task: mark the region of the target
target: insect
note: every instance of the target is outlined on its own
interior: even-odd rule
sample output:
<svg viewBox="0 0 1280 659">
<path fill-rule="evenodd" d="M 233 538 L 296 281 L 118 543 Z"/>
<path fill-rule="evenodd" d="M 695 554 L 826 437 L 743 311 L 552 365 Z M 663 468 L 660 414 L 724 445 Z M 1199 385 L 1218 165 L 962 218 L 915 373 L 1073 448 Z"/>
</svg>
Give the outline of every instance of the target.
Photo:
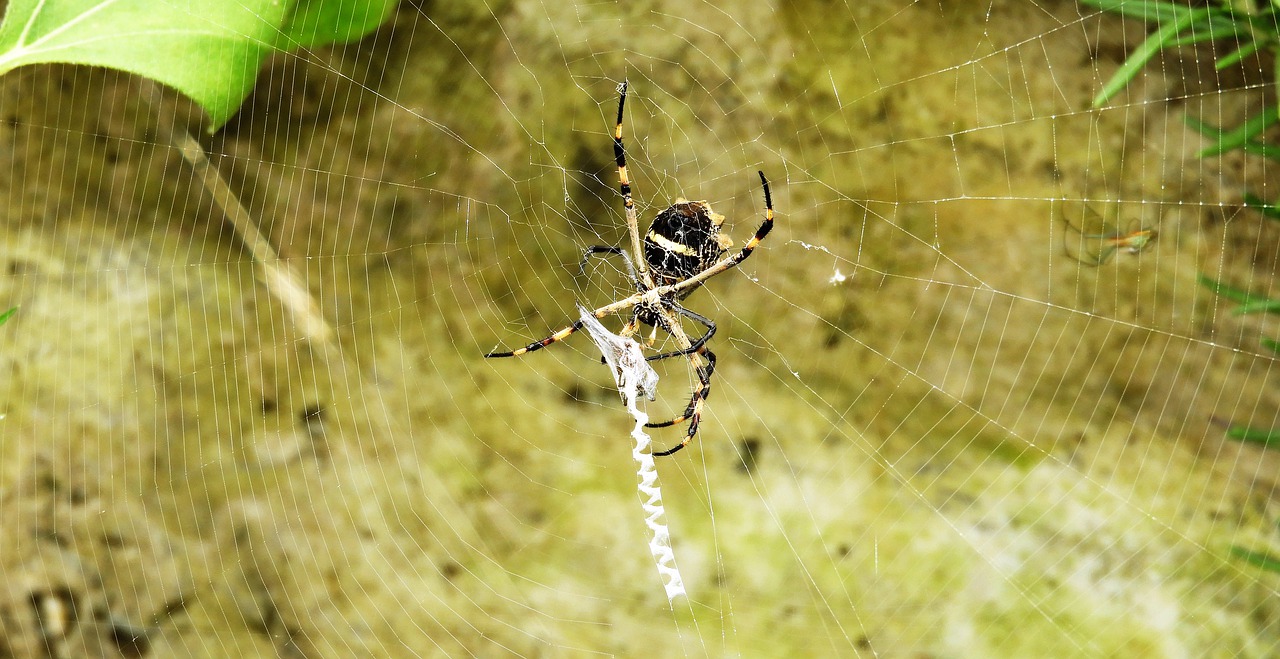
<svg viewBox="0 0 1280 659">
<path fill-rule="evenodd" d="M 622 336 L 631 337 L 644 325 L 654 328 L 648 343 L 651 348 L 659 329 L 671 336 L 678 349 L 645 357 L 648 362 L 683 356 L 688 358 L 698 382 L 684 411 L 669 421 L 646 423 L 647 427 L 667 427 L 689 421 L 685 439 L 679 444 L 654 456 L 668 456 L 687 446 L 696 435 L 717 357 L 705 346 L 717 330 L 714 321 L 682 306 L 681 302 L 710 278 L 738 265 L 747 258 L 772 229 L 774 213 L 768 181 L 763 172 L 758 172 L 765 196 L 765 218 L 753 237 L 735 254 L 724 256 L 733 243 L 721 230 L 725 217 L 714 212 L 707 201 L 691 201 L 680 198 L 656 216 L 642 240 L 639 231 L 637 213 L 628 176 L 623 138 L 623 122 L 627 85 L 625 81 L 618 86 L 619 100 L 613 145 L 630 240 L 631 253 L 618 246 L 590 246 L 583 252 L 583 265 L 594 255 L 622 257 L 636 293 L 592 311 L 597 318 L 630 311 L 631 317 L 621 331 Z M 512 357 L 538 350 L 565 339 L 583 327 L 582 321 L 577 321 L 545 338 L 513 351 L 487 353 L 486 358 Z M 681 326 L 682 317 L 704 326 L 705 330 L 699 338 L 691 342 Z"/>
<path fill-rule="evenodd" d="M 1086 265 L 1093 266 L 1100 266 L 1108 262 L 1117 252 L 1122 251 L 1131 254 L 1141 253 L 1153 245 L 1159 233 L 1155 229 L 1136 226 L 1127 231 L 1119 231 L 1087 234 L 1076 227 L 1070 222 L 1066 221 L 1068 237 L 1064 244 L 1064 250 L 1068 256 Z M 1090 253 L 1086 249 L 1074 254 L 1065 246 L 1073 241 L 1069 237 L 1070 232 L 1077 234 L 1081 243 L 1097 241 L 1097 251 Z M 1100 219 L 1095 211 L 1088 210 L 1088 215 Z"/>
</svg>

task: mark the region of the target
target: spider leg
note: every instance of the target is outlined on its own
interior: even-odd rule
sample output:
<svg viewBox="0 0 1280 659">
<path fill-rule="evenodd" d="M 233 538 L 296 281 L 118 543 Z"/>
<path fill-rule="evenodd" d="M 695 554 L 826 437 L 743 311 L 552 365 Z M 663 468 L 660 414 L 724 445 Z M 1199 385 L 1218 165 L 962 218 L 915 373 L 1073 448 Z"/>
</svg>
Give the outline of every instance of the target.
<svg viewBox="0 0 1280 659">
<path fill-rule="evenodd" d="M 1118 249 L 1116 245 L 1109 245 L 1100 250 L 1096 258 L 1096 262 L 1092 265 L 1096 265 L 1100 266 L 1106 264 L 1114 255 Z"/>
<path fill-rule="evenodd" d="M 1093 266 L 1101 265 L 1097 255 L 1089 253 L 1087 249 L 1079 248 L 1078 246 L 1079 253 L 1074 253 L 1069 246 L 1069 239 L 1063 242 L 1063 253 L 1072 259 L 1084 265 Z"/>
<path fill-rule="evenodd" d="M 677 292 L 699 286 L 708 279 L 726 270 L 736 266 L 746 259 L 773 228 L 774 213 L 768 181 L 762 171 L 758 173 L 762 182 L 766 205 L 765 219 L 753 237 L 744 246 L 740 252 L 722 260 L 694 276 L 663 289 Z"/>
<path fill-rule="evenodd" d="M 694 391 L 686 408 L 680 415 L 668 421 L 647 423 L 646 427 L 660 428 L 676 425 L 693 416 L 696 407 L 700 408 L 699 400 L 704 400 L 709 396 L 711 375 L 715 372 L 716 356 L 710 350 L 704 349 L 699 353 L 707 359 L 706 374 L 706 379 L 704 383 L 700 366 L 699 371 L 699 387 Z"/>
<path fill-rule="evenodd" d="M 620 190 L 623 196 L 629 235 L 631 240 L 634 260 L 639 264 L 639 272 L 643 278 L 647 273 L 647 265 L 644 259 L 638 227 L 638 220 L 628 175 L 623 138 L 623 130 L 624 108 L 628 83 L 624 80 L 618 87 L 619 101 L 613 142 L 615 158 L 620 180 Z"/>
<path fill-rule="evenodd" d="M 678 342 L 682 349 L 646 358 L 652 360 L 681 355 L 687 356 L 698 378 L 698 385 L 691 395 L 688 405 L 681 415 L 669 421 L 646 423 L 646 427 L 667 427 L 689 420 L 689 426 L 684 440 L 681 444 L 666 451 L 652 453 L 656 456 L 668 456 L 688 445 L 696 435 L 699 426 L 703 405 L 710 392 L 710 382 L 715 368 L 716 356 L 704 346 L 715 331 L 715 324 L 710 319 L 688 310 L 673 301 L 665 307 L 658 310 L 656 322 Z M 707 332 L 695 343 L 691 343 L 679 324 L 679 320 L 672 316 L 672 312 L 691 318 L 707 327 Z M 706 363 L 702 362 L 705 355 Z"/>
<path fill-rule="evenodd" d="M 543 339 L 532 343 L 522 348 L 509 352 L 496 352 L 485 354 L 484 358 L 491 358 L 512 357 L 519 356 L 528 352 L 539 350 L 551 344 L 562 340 L 566 338 L 583 327 L 583 321 L 576 321 L 571 325 L 562 329 Z"/>
<path fill-rule="evenodd" d="M 1063 253 L 1072 259 L 1084 265 L 1093 266 L 1101 265 L 1099 254 L 1091 253 L 1084 247 L 1080 243 L 1100 237 L 1085 234 L 1068 219 L 1064 215 L 1063 220 L 1064 227 L 1063 236 Z M 1078 244 L 1074 252 L 1069 246 L 1073 241 L 1072 235 L 1073 231 L 1077 237 L 1074 241 Z M 1091 214 L 1096 215 L 1091 209 L 1087 209 Z"/>
<path fill-rule="evenodd" d="M 562 340 L 584 327 L 583 321 L 579 320 L 543 339 L 529 344 L 523 348 L 508 352 L 496 352 L 485 354 L 484 358 L 494 358 L 519 356 L 531 351 L 535 351 Z M 632 307 L 641 300 L 643 294 L 637 293 L 628 297 L 597 309 L 592 312 L 598 319 Z"/>
<path fill-rule="evenodd" d="M 692 343 L 689 347 L 678 350 L 647 357 L 645 361 L 656 361 L 672 357 L 686 355 L 696 352 L 700 352 L 702 348 L 715 333 L 717 329 L 715 323 L 708 318 L 684 308 L 678 304 L 672 303 L 672 310 L 705 326 L 707 330 L 698 340 Z"/>
<path fill-rule="evenodd" d="M 1064 242 L 1063 248 L 1063 252 L 1069 257 L 1084 265 L 1094 267 L 1103 265 L 1113 256 L 1117 248 L 1114 246 L 1108 246 L 1103 248 L 1096 253 L 1092 253 L 1086 249 L 1080 248 L 1080 253 L 1073 253 L 1071 249 L 1067 247 L 1068 243 Z"/>
<path fill-rule="evenodd" d="M 666 423 L 646 424 L 647 427 L 663 427 L 679 423 L 687 418 L 690 423 L 684 440 L 679 444 L 667 450 L 653 453 L 655 457 L 663 457 L 671 455 L 682 449 L 692 441 L 697 432 L 700 421 L 703 405 L 710 391 L 710 381 L 716 361 L 715 354 L 703 347 L 701 353 L 691 353 L 688 358 L 696 364 L 698 354 L 705 354 L 708 365 L 695 367 L 699 378 L 699 386 L 693 393 L 689 405 L 684 414 Z"/>
</svg>

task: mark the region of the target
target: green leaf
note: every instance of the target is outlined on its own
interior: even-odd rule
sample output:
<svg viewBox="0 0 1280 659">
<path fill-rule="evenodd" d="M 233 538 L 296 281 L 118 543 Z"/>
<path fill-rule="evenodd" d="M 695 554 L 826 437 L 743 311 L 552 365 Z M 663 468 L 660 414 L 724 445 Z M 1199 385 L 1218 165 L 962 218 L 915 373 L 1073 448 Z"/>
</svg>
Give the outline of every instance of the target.
<svg viewBox="0 0 1280 659">
<path fill-rule="evenodd" d="M 1274 572 L 1280 572 L 1280 558 L 1264 552 L 1256 552 L 1238 546 L 1234 546 L 1230 548 L 1232 555 L 1258 567 Z"/>
<path fill-rule="evenodd" d="M 1269 349 L 1278 354 L 1280 354 L 1280 341 L 1273 340 L 1271 339 L 1263 338 L 1259 340 L 1263 346 Z"/>
<path fill-rule="evenodd" d="M 1256 429 L 1243 426 L 1231 425 L 1227 432 L 1227 436 L 1231 438 L 1242 442 L 1258 444 L 1266 448 L 1271 448 L 1280 446 L 1280 429 Z"/>
<path fill-rule="evenodd" d="M 252 8 L 245 3 L 216 0 L 153 1 L 129 0 L 13 0 L 0 27 L 0 75 L 22 65 L 38 63 L 63 63 L 96 65 L 125 71 L 161 82 L 191 97 L 204 108 L 217 128 L 232 116 L 252 88 L 260 63 L 270 53 L 293 6 L 293 2 L 264 3 Z"/>
<path fill-rule="evenodd" d="M 210 116 L 212 131 L 223 125 L 236 111 L 251 90 L 263 60 L 274 51 L 348 40 L 368 32 L 390 13 L 391 0 L 109 0 L 11 0 L 0 27 L 0 76 L 24 64 L 65 63 L 108 67 L 142 76 L 175 88 L 200 104 Z"/>
<path fill-rule="evenodd" d="M 390 16 L 396 5 L 396 0 L 304 0 L 300 4 L 288 27 L 288 48 L 311 48 L 331 43 L 344 43 L 358 39 L 373 31 Z"/>
<path fill-rule="evenodd" d="M 0 314 L 0 325 L 2 325 L 12 317 L 17 311 L 18 307 L 15 306 Z"/>
</svg>

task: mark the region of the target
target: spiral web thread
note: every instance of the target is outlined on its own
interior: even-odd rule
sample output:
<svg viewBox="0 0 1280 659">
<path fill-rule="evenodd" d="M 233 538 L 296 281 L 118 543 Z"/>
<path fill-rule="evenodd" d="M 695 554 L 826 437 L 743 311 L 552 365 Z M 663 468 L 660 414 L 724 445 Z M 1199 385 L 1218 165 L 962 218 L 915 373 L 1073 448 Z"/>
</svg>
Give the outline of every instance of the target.
<svg viewBox="0 0 1280 659">
<path fill-rule="evenodd" d="M 593 313 L 579 305 L 578 309 L 584 328 L 601 351 L 612 371 L 622 399 L 636 423 L 631 433 L 634 442 L 632 454 L 638 466 L 638 491 L 644 501 L 642 506 L 646 514 L 645 522 L 651 533 L 649 547 L 670 602 L 686 594 L 670 542 L 670 533 L 665 521 L 665 513 L 653 457 L 650 452 L 651 439 L 643 430 L 649 416 L 637 407 L 636 398 L 642 393 L 649 400 L 655 400 L 658 375 L 645 359 L 640 347 L 634 340 L 611 333 L 596 318 Z"/>
</svg>

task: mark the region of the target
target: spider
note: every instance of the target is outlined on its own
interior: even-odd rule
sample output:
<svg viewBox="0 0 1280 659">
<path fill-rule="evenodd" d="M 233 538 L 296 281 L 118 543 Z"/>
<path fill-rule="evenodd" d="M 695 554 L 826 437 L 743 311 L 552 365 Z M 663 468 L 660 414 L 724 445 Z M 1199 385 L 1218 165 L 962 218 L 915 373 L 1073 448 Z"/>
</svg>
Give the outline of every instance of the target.
<svg viewBox="0 0 1280 659">
<path fill-rule="evenodd" d="M 1129 230 L 1087 234 L 1065 219 L 1068 238 L 1064 243 L 1064 250 L 1068 256 L 1088 266 L 1100 266 L 1106 264 L 1119 250 L 1131 254 L 1138 254 L 1151 247 L 1158 236 L 1156 229 L 1134 225 Z M 1074 253 L 1066 246 L 1071 242 L 1069 236 L 1070 231 L 1078 234 L 1080 239 L 1086 241 L 1097 241 L 1098 250 L 1092 253 L 1083 250 L 1079 253 Z M 1097 212 L 1087 208 L 1085 213 L 1093 218 L 1101 219 Z"/>
<path fill-rule="evenodd" d="M 665 451 L 655 452 L 654 456 L 668 456 L 686 447 L 696 435 L 717 357 L 705 346 L 716 331 L 716 324 L 708 318 L 683 307 L 680 302 L 710 278 L 738 265 L 747 258 L 772 229 L 774 215 L 768 181 L 763 172 L 758 172 L 765 196 L 765 219 L 754 235 L 740 251 L 730 256 L 724 256 L 733 242 L 720 231 L 725 218 L 713 211 L 708 201 L 691 201 L 680 198 L 656 216 L 642 240 L 638 231 L 638 220 L 628 176 L 623 139 L 623 120 L 627 86 L 626 80 L 618 86 L 619 101 L 613 144 L 631 245 L 631 254 L 617 246 L 590 246 L 583 253 L 582 265 L 595 255 L 622 257 L 636 291 L 633 295 L 593 310 L 597 319 L 630 310 L 631 318 L 621 331 L 622 336 L 630 337 L 640 330 L 642 324 L 654 328 L 648 343 L 651 348 L 659 329 L 670 335 L 679 349 L 646 357 L 647 362 L 682 356 L 687 357 L 699 381 L 684 411 L 669 421 L 646 423 L 647 427 L 669 427 L 689 420 L 687 432 L 681 443 Z M 486 358 L 513 357 L 537 350 L 565 339 L 583 327 L 582 321 L 577 321 L 545 338 L 513 351 L 487 353 Z M 691 342 L 682 327 L 680 317 L 688 318 L 706 328 L 701 337 Z"/>
</svg>

